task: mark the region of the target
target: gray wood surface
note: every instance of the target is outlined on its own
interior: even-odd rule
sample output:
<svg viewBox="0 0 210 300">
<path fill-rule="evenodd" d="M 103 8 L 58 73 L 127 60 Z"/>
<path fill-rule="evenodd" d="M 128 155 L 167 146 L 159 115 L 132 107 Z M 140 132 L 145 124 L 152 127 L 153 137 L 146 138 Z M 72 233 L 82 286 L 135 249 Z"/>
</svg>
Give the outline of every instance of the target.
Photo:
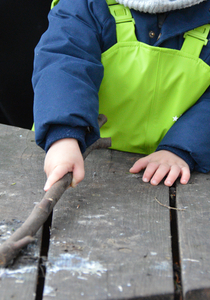
<svg viewBox="0 0 210 300">
<path fill-rule="evenodd" d="M 74 189 L 70 189 L 65 193 L 55 209 L 53 215 L 53 221 L 45 287 L 43 299 L 47 300 L 53 297 L 58 300 L 71 299 L 141 299 L 173 299 L 174 290 L 173 283 L 173 272 L 172 267 L 169 210 L 161 206 L 154 200 L 156 196 L 161 203 L 168 205 L 169 199 L 169 190 L 162 184 L 156 187 L 143 183 L 141 179 L 142 174 L 134 175 L 127 172 L 139 155 L 137 155 L 107 150 L 96 150 L 86 159 L 86 176 L 84 181 Z"/>
<path fill-rule="evenodd" d="M 180 248 L 182 284 L 184 299 L 189 300 L 202 300 L 210 299 L 210 174 L 202 174 L 194 173 L 191 178 L 189 184 L 185 186 L 179 184 L 177 188 L 177 205 L 185 208 L 186 210 L 178 213 L 178 222 L 179 240 Z"/>
<path fill-rule="evenodd" d="M 169 189 L 162 184 L 156 187 L 143 183 L 141 179 L 142 174 L 131 175 L 128 170 L 139 156 L 138 155 L 108 150 L 95 150 L 86 160 L 86 176 L 83 182 L 74 189 L 67 190 L 54 209 L 49 254 L 46 267 L 47 271 L 43 300 L 54 299 L 58 300 L 81 299 L 93 300 L 116 299 L 174 299 L 173 270 L 171 249 L 170 216 L 168 209 L 158 204 L 154 199 L 156 198 L 163 204 L 169 205 Z M 44 193 L 43 188 L 45 177 L 43 169 L 44 152 L 35 145 L 33 132 L 23 129 L 8 126 L 0 125 L 0 243 L 10 236 L 12 232 L 22 224 L 31 212 L 35 203 L 40 201 Z M 177 207 L 186 209 L 177 212 L 183 296 L 185 300 L 198 300 L 210 299 L 210 191 L 209 186 L 210 174 L 193 173 L 189 185 L 183 186 L 178 183 L 176 191 Z M 42 232 L 38 232 L 36 241 L 21 252 L 19 256 L 8 268 L 0 269 L 0 300 L 15 299 L 39 300 L 35 295 L 37 283 L 38 264 Z"/>
<path fill-rule="evenodd" d="M 44 153 L 35 145 L 34 138 L 34 133 L 28 130 L 2 125 L 0 125 L 0 244 L 9 237 L 13 231 L 19 227 L 26 219 L 34 207 L 34 202 L 39 202 L 43 193 L 44 174 L 43 173 L 43 163 Z M 37 241 L 21 251 L 21 255 L 16 259 L 14 263 L 7 268 L 0 268 L 0 300 L 14 299 L 16 300 L 23 299 L 31 300 L 35 299 L 35 295 L 37 280 L 37 270 L 40 248 L 40 231 L 37 235 Z"/>
</svg>

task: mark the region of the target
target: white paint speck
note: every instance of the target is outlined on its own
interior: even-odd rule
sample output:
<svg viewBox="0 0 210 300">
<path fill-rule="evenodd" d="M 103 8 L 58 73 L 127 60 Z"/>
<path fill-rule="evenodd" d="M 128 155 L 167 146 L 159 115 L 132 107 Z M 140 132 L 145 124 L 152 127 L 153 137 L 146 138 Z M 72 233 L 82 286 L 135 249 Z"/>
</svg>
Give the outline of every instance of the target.
<svg viewBox="0 0 210 300">
<path fill-rule="evenodd" d="M 199 260 L 187 258 L 182 260 L 184 261 L 197 262 L 199 262 Z"/>
<path fill-rule="evenodd" d="M 14 282 L 19 283 L 24 283 L 24 280 L 20 280 L 18 279 Z"/>
<path fill-rule="evenodd" d="M 93 219 L 94 220 L 80 220 L 79 219 L 78 224 L 87 226 L 88 225 L 94 225 L 92 226 L 97 225 L 98 225 L 98 221 Z M 100 224 L 104 224 L 108 225 L 113 226 L 113 223 L 109 222 L 106 220 L 101 219 L 100 222 Z"/>
<path fill-rule="evenodd" d="M 136 174 L 129 174 L 128 177 L 134 178 L 138 178 L 136 179 L 141 178 L 141 175 L 137 174 Z"/>
<path fill-rule="evenodd" d="M 0 192 L 0 196 L 1 196 L 6 194 L 6 191 L 2 192 Z"/>
<path fill-rule="evenodd" d="M 53 288 L 49 286 L 45 285 L 44 290 L 44 294 L 42 295 L 47 296 L 56 297 L 56 293 L 54 289 L 55 288 Z"/>
<path fill-rule="evenodd" d="M 86 218 L 90 219 L 94 218 L 98 219 L 102 217 L 105 217 L 105 215 L 91 215 L 87 216 L 84 216 L 84 218 Z"/>
<path fill-rule="evenodd" d="M 1 240 L 7 240 L 11 235 L 12 234 L 10 230 L 9 232 L 7 225 L 2 225 L 0 226 Z"/>
<path fill-rule="evenodd" d="M 85 275 L 94 275 L 101 276 L 101 274 L 107 271 L 99 262 L 95 261 L 89 261 L 89 258 L 83 258 L 75 254 L 72 254 L 67 253 L 63 254 L 59 254 L 61 255 L 58 257 L 54 257 L 49 263 L 48 272 L 51 273 L 56 273 L 63 270 L 70 271 L 73 276 L 75 276 L 75 274 L 78 274 L 80 278 L 82 274 Z"/>
<path fill-rule="evenodd" d="M 155 252 L 150 252 L 150 253 L 152 256 L 156 256 L 158 254 Z"/>
<path fill-rule="evenodd" d="M 118 286 L 119 291 L 122 292 L 123 292 L 123 290 L 122 286 Z"/>
<path fill-rule="evenodd" d="M 85 277 L 79 276 L 76 278 L 83 280 L 87 280 L 87 278 Z"/>
<path fill-rule="evenodd" d="M 171 267 L 170 263 L 167 261 L 163 261 L 161 262 L 157 262 L 155 266 L 153 267 L 152 265 L 151 268 L 152 268 L 163 271 L 170 269 Z"/>
<path fill-rule="evenodd" d="M 20 280 L 22 280 L 23 275 L 27 273 L 28 275 L 28 273 L 32 273 L 33 271 L 37 269 L 36 266 L 31 266 L 29 267 L 25 267 L 14 270 L 9 269 L 5 268 L 0 269 L 0 278 L 16 278 Z"/>
<path fill-rule="evenodd" d="M 1 231 L 5 232 L 7 228 L 7 226 L 5 225 L 1 225 L 0 228 Z"/>
</svg>

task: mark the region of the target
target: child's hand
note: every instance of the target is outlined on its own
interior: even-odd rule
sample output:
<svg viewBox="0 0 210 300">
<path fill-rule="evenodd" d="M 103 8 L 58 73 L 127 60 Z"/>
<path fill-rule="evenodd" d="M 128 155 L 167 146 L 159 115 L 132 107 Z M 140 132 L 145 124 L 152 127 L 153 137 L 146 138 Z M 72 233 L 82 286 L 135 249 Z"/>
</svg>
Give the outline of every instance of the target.
<svg viewBox="0 0 210 300">
<path fill-rule="evenodd" d="M 67 138 L 57 141 L 52 144 L 47 153 L 45 158 L 44 167 L 45 172 L 48 178 L 45 185 L 44 190 L 46 191 L 56 182 L 64 176 L 67 172 L 73 172 L 73 178 L 71 186 L 74 187 L 81 181 L 83 180 L 85 172 L 84 169 L 84 162 L 77 140 L 72 138 Z"/>
<path fill-rule="evenodd" d="M 190 170 L 188 164 L 182 159 L 178 156 L 170 152 L 165 150 L 161 150 L 153 153 L 145 157 L 138 160 L 133 166 L 130 170 L 131 173 L 137 173 L 144 169 L 145 169 L 143 176 L 143 182 L 149 182 L 153 185 L 158 185 L 163 178 L 167 175 L 167 176 L 164 182 L 165 186 L 172 186 L 176 179 L 181 176 L 180 182 L 186 185 L 190 178 Z"/>
</svg>

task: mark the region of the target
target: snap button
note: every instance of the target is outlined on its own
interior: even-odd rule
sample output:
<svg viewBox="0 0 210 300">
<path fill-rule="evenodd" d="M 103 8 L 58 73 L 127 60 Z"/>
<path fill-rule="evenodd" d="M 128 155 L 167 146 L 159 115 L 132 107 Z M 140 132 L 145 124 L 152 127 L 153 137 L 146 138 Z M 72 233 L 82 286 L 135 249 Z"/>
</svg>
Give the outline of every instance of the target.
<svg viewBox="0 0 210 300">
<path fill-rule="evenodd" d="M 152 38 L 156 37 L 155 36 L 155 32 L 154 31 L 150 31 L 149 33 L 149 37 Z"/>
</svg>

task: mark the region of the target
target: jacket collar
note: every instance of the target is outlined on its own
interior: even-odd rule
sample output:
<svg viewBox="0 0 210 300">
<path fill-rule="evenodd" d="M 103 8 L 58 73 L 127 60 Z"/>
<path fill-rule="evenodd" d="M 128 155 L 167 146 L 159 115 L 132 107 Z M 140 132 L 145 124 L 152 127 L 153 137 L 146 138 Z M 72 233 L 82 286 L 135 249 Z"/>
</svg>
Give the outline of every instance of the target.
<svg viewBox="0 0 210 300">
<path fill-rule="evenodd" d="M 210 23 L 210 0 L 208 0 L 192 7 L 180 10 L 176 10 L 169 13 L 164 23 L 163 24 L 161 32 L 161 36 L 157 42 L 156 41 L 155 46 L 159 45 L 166 40 L 167 40 L 177 35 L 183 34 L 188 31 L 203 25 Z M 173 27 L 171 26 L 173 23 Z M 198 12 L 199 9 L 199 14 Z"/>
</svg>

